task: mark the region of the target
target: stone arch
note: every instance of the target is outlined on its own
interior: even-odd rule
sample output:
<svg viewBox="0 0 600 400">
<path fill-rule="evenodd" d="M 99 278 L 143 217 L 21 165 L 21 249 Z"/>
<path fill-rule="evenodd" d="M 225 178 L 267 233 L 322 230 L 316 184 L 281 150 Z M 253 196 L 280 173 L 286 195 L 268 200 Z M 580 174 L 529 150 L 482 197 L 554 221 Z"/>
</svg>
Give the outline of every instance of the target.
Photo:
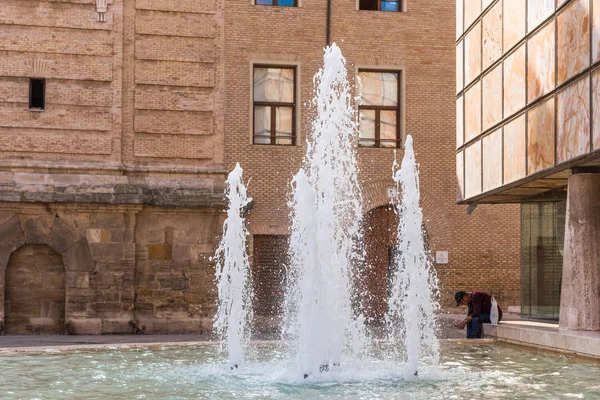
<svg viewBox="0 0 600 400">
<path fill-rule="evenodd" d="M 428 235 L 430 241 L 431 249 L 447 250 L 451 248 L 453 243 L 453 238 L 451 225 L 449 217 L 443 202 L 427 191 L 420 187 L 421 195 L 421 205 L 423 212 L 424 222 Z M 379 207 L 385 206 L 390 204 L 390 200 L 387 196 L 387 188 L 393 186 L 393 182 L 386 180 L 382 180 L 369 183 L 363 186 L 363 211 L 366 216 L 368 212 Z"/>
<path fill-rule="evenodd" d="M 61 334 L 65 332 L 66 282 L 66 273 L 62 257 L 54 249 L 44 244 L 24 244 L 11 254 L 5 273 L 5 309 L 4 328 L 6 333 L 15 334 L 40 333 L 46 334 L 50 333 Z"/>
<path fill-rule="evenodd" d="M 65 222 L 58 216 L 36 215 L 25 214 L 21 215 L 15 214 L 0 225 L 0 286 L 5 288 L 6 268 L 11 254 L 25 244 L 45 244 L 62 256 L 66 275 L 66 307 L 65 318 L 67 331 L 76 333 L 78 322 L 85 320 L 95 300 L 95 295 L 89 287 L 89 275 L 96 267 L 87 238 L 76 229 Z M 0 332 L 3 332 L 5 294 L 5 290 L 0 290 Z"/>
</svg>

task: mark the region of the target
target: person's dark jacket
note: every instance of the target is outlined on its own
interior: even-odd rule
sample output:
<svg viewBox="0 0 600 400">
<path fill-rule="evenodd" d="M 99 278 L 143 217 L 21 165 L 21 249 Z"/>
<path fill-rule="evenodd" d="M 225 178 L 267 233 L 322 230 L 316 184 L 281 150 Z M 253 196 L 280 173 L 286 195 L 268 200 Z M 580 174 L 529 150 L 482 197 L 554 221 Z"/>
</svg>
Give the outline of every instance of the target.
<svg viewBox="0 0 600 400">
<path fill-rule="evenodd" d="M 484 292 L 480 291 L 472 291 L 470 301 L 468 305 L 468 315 L 474 318 L 479 316 L 482 314 L 489 314 L 491 310 L 491 301 L 492 297 L 488 294 Z M 502 318 L 502 311 L 499 305 L 498 307 L 499 315 L 499 322 Z"/>
</svg>

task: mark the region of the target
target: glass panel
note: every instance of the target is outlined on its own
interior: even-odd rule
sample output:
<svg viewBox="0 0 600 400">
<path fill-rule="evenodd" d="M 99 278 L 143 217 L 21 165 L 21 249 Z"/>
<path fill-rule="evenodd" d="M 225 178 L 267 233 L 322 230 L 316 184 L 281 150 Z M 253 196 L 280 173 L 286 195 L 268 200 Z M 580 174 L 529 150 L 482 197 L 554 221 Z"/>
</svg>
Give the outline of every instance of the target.
<svg viewBox="0 0 600 400">
<path fill-rule="evenodd" d="M 381 10 L 384 11 L 399 11 L 399 6 L 398 1 L 382 1 L 381 4 Z"/>
<path fill-rule="evenodd" d="M 280 6 L 284 6 L 291 7 L 295 6 L 294 2 L 296 1 L 294 0 L 278 0 L 277 5 Z"/>
<path fill-rule="evenodd" d="M 254 144 L 271 144 L 271 108 L 262 106 L 254 106 Z"/>
<path fill-rule="evenodd" d="M 286 107 L 278 107 L 276 110 L 276 144 L 283 145 L 292 145 L 293 119 L 293 109 Z"/>
<path fill-rule="evenodd" d="M 468 34 L 467 33 L 464 39 L 464 59 L 465 79 L 464 84 L 467 85 L 473 81 L 481 72 L 482 54 L 482 25 L 479 21 Z"/>
<path fill-rule="evenodd" d="M 273 0 L 256 0 L 256 5 L 273 5 Z"/>
<path fill-rule="evenodd" d="M 521 281 L 522 317 L 536 319 L 547 319 L 558 320 L 559 315 L 562 272 L 564 231 L 566 212 L 566 194 L 559 192 L 554 195 L 556 201 L 525 204 L 521 205 L 521 252 L 522 256 Z"/>
<path fill-rule="evenodd" d="M 294 70 L 289 68 L 254 68 L 254 101 L 279 102 L 293 103 L 294 99 Z"/>
<path fill-rule="evenodd" d="M 380 110 L 380 147 L 397 147 L 397 111 L 390 111 Z"/>
<path fill-rule="evenodd" d="M 359 132 L 360 144 L 362 146 L 375 146 L 375 140 L 364 140 L 367 139 L 375 139 L 375 110 L 360 110 Z"/>
<path fill-rule="evenodd" d="M 359 72 L 359 76 L 362 84 L 362 94 L 361 105 L 367 105 L 390 106 L 398 106 L 398 73 L 390 72 Z"/>
<path fill-rule="evenodd" d="M 557 17 L 557 57 L 558 85 L 562 83 L 574 76 L 588 66 L 590 61 L 590 46 L 588 21 L 590 16 L 589 9 L 590 2 L 586 0 L 573 0 Z"/>
<path fill-rule="evenodd" d="M 378 1 L 376 0 L 360 0 L 359 6 L 360 10 L 378 10 Z"/>
</svg>

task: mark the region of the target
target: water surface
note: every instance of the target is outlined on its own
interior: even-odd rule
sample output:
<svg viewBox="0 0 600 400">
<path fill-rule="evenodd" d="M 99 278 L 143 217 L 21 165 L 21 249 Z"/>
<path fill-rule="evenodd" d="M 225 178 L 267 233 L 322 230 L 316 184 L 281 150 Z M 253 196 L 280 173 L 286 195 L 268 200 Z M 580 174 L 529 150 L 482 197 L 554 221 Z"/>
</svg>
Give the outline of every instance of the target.
<svg viewBox="0 0 600 400">
<path fill-rule="evenodd" d="M 474 398 L 497 399 L 517 398 L 532 399 L 600 398 L 600 367 L 590 362 L 498 345 L 457 345 L 443 344 L 439 371 L 422 370 L 417 377 L 408 374 L 403 365 L 384 359 L 386 348 L 380 348 L 380 360 L 364 362 L 360 365 L 343 365 L 326 373 L 311 376 L 305 380 L 294 371 L 295 361 L 287 358 L 285 349 L 275 343 L 259 343 L 250 347 L 247 357 L 247 363 L 241 370 L 231 371 L 215 345 L 210 345 L 171 349 L 164 348 L 111 350 L 103 352 L 63 352 L 50 351 L 40 354 L 0 356 L 0 399 L 96 399 L 117 398 L 140 399 L 431 399 L 457 399 Z"/>
</svg>

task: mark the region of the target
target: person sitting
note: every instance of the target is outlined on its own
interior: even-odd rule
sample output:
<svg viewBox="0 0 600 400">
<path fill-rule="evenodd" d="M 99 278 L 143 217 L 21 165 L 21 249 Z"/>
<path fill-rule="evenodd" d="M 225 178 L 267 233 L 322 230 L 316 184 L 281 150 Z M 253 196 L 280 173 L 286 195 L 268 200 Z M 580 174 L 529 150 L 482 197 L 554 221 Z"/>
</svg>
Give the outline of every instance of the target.
<svg viewBox="0 0 600 400">
<path fill-rule="evenodd" d="M 466 318 L 458 323 L 457 325 L 460 329 L 464 329 L 465 325 L 467 328 L 467 339 L 481 338 L 482 334 L 482 323 L 490 323 L 490 315 L 492 304 L 492 297 L 488 294 L 482 291 L 470 291 L 472 292 L 457 291 L 455 297 L 457 307 L 463 305 L 468 306 L 468 313 Z M 502 320 L 502 311 L 498 305 L 498 321 Z"/>
</svg>

